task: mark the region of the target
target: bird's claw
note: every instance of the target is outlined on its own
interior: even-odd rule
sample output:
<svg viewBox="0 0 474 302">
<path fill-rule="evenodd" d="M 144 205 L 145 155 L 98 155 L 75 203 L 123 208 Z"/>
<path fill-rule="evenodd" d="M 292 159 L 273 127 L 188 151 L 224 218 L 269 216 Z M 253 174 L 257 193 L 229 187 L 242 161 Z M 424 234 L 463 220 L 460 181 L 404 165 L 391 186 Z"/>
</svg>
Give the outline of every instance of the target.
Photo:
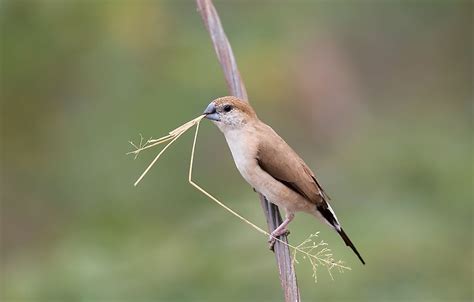
<svg viewBox="0 0 474 302">
<path fill-rule="evenodd" d="M 276 239 L 272 237 L 270 238 L 269 238 L 268 242 L 269 246 L 269 250 L 274 251 L 274 247 L 276 240 Z"/>
<path fill-rule="evenodd" d="M 269 248 L 272 251 L 274 251 L 274 246 L 276 242 L 276 238 L 280 237 L 281 236 L 288 236 L 290 233 L 291 232 L 287 229 L 285 229 L 280 232 L 276 233 L 272 232 L 272 234 L 270 235 L 268 240 Z"/>
</svg>

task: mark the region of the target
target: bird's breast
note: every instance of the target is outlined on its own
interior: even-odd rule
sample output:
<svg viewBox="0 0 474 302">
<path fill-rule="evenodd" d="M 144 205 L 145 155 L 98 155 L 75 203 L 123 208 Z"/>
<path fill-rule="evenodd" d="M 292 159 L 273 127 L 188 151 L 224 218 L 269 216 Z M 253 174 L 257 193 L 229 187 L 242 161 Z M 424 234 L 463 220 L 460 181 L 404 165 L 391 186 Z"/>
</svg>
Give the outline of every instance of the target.
<svg viewBox="0 0 474 302">
<path fill-rule="evenodd" d="M 257 164 L 256 158 L 257 150 L 257 145 L 251 136 L 238 133 L 232 133 L 225 136 L 231 152 L 235 163 L 237 168 L 244 179 L 252 185 L 255 175 Z"/>
<path fill-rule="evenodd" d="M 275 204 L 284 208 L 287 212 L 304 211 L 310 212 L 315 206 L 304 199 L 301 195 L 295 192 L 263 170 L 259 165 L 257 161 L 258 149 L 259 144 L 258 137 L 249 133 L 236 132 L 234 133 L 226 133 L 226 140 L 230 149 L 237 168 L 244 179 L 258 192 L 264 195 L 270 201 Z"/>
</svg>

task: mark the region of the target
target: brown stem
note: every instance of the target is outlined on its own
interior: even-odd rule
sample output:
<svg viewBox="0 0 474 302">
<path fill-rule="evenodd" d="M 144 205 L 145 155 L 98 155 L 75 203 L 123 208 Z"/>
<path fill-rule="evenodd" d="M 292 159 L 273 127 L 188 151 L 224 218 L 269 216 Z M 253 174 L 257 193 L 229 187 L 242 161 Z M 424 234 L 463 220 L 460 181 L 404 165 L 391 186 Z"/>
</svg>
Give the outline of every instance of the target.
<svg viewBox="0 0 474 302">
<path fill-rule="evenodd" d="M 211 0 L 196 0 L 198 10 L 209 33 L 220 64 L 223 70 L 226 81 L 230 94 L 238 97 L 243 100 L 248 101 L 247 93 L 244 84 L 240 75 L 232 49 L 221 24 L 220 19 L 214 6 Z M 285 295 L 285 301 L 290 302 L 300 301 L 300 296 L 295 272 L 289 248 L 282 243 L 277 241 L 274 246 L 275 256 L 279 271 L 280 282 Z M 267 201 L 263 195 L 259 194 L 260 201 L 264 212 L 270 233 L 282 223 L 282 219 L 278 207 Z M 286 235 L 279 238 L 288 243 Z"/>
</svg>

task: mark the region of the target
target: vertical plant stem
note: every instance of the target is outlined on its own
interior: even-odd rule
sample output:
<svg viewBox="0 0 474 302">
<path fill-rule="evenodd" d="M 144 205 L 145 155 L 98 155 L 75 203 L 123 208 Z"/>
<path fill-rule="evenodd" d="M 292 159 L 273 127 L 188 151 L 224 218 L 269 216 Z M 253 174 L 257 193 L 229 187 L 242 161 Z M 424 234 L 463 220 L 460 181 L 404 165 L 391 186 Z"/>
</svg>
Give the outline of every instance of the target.
<svg viewBox="0 0 474 302">
<path fill-rule="evenodd" d="M 210 35 L 215 50 L 220 64 L 223 70 L 229 93 L 245 101 L 248 101 L 247 93 L 238 69 L 236 61 L 231 47 L 223 28 L 216 10 L 211 0 L 196 0 L 197 6 L 205 26 Z M 300 301 L 300 295 L 296 275 L 292 261 L 290 250 L 285 244 L 277 241 L 274 247 L 276 261 L 278 266 L 280 282 L 284 293 L 286 302 L 296 302 Z M 279 210 L 277 206 L 267 201 L 263 195 L 259 194 L 260 201 L 264 212 L 270 233 L 274 230 L 281 224 L 282 220 Z M 281 240 L 287 243 L 287 235 L 279 237 Z"/>
</svg>

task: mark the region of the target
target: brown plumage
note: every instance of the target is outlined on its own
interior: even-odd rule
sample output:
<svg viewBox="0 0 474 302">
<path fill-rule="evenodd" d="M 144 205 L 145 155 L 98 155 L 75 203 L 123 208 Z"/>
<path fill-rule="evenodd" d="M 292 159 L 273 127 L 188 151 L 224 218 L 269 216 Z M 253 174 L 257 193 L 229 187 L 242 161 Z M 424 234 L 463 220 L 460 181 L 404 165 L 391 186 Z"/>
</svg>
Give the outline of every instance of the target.
<svg viewBox="0 0 474 302">
<path fill-rule="evenodd" d="M 243 113 L 253 118 L 257 117 L 255 112 L 253 108 L 246 102 L 244 102 L 232 96 L 225 96 L 214 100 L 214 105 L 215 103 L 216 107 L 221 107 L 225 105 L 230 105 L 239 110 Z"/>
<path fill-rule="evenodd" d="M 257 191 L 262 194 L 271 202 L 285 209 L 286 213 L 286 219 L 272 234 L 270 241 L 274 242 L 274 238 L 287 232 L 287 226 L 294 217 L 294 213 L 302 211 L 313 215 L 329 225 L 337 231 L 344 241 L 357 255 L 361 262 L 366 264 L 342 228 L 334 212 L 329 204 L 329 196 L 324 192 L 315 175 L 293 149 L 270 127 L 258 119 L 256 113 L 249 104 L 231 96 L 217 99 L 210 103 L 205 112 L 207 118 L 213 121 L 224 134 L 238 169 L 245 180 Z"/>
</svg>

